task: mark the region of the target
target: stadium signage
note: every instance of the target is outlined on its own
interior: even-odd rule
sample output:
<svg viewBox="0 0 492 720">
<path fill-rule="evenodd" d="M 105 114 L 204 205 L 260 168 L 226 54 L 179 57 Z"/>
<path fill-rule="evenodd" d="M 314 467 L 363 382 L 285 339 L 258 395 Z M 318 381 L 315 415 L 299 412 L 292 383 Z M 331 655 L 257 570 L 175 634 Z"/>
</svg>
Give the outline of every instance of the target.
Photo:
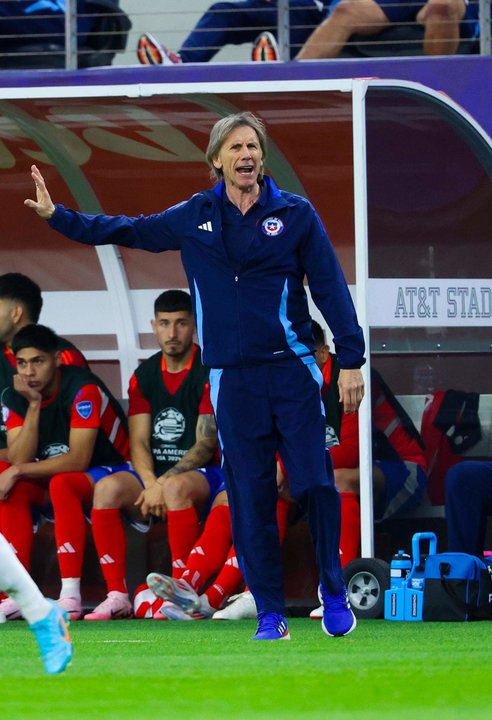
<svg viewBox="0 0 492 720">
<path fill-rule="evenodd" d="M 368 283 L 369 313 L 369 322 L 372 327 L 408 326 L 492 326 L 492 281 L 479 279 L 434 279 L 430 280 L 414 279 L 370 279 Z"/>
</svg>

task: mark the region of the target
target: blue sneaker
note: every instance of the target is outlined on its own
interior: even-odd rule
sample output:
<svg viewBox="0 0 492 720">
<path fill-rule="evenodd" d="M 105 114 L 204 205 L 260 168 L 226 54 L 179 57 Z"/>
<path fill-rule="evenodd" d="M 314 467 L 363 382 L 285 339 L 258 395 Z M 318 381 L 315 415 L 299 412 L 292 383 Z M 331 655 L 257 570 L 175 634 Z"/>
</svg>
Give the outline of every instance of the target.
<svg viewBox="0 0 492 720">
<path fill-rule="evenodd" d="M 44 619 L 36 622 L 29 626 L 30 630 L 34 633 L 37 642 L 40 649 L 42 659 L 46 672 L 50 674 L 56 674 L 62 672 L 66 667 L 70 661 L 73 653 L 73 648 L 67 626 L 67 613 L 61 609 L 53 602 L 49 601 L 53 606 L 51 610 Z"/>
<path fill-rule="evenodd" d="M 147 577 L 146 581 L 148 586 L 157 597 L 170 602 L 176 605 L 186 612 L 193 612 L 199 610 L 200 606 L 199 596 L 196 592 L 186 580 L 173 578 L 169 576 L 157 573 L 150 573 Z"/>
<path fill-rule="evenodd" d="M 255 640 L 290 640 L 290 635 L 287 624 L 283 616 L 272 612 L 260 612 L 258 615 L 258 627 L 256 632 L 252 639 Z"/>
<path fill-rule="evenodd" d="M 345 588 L 338 594 L 331 596 L 321 584 L 319 589 L 323 607 L 322 630 L 328 635 L 334 637 L 345 636 L 355 629 L 357 622 L 354 614 L 351 608 Z"/>
</svg>

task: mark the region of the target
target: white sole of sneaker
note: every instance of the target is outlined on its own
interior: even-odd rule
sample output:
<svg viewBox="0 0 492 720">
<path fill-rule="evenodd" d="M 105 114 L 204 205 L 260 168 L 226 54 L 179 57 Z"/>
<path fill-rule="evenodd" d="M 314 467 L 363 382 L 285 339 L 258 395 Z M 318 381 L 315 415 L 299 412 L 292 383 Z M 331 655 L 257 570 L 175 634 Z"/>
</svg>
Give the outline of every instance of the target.
<svg viewBox="0 0 492 720">
<path fill-rule="evenodd" d="M 176 605 L 186 612 L 192 612 L 199 609 L 199 601 L 191 596 L 187 595 L 186 591 L 181 592 L 174 579 L 157 573 L 151 573 L 147 578 L 147 583 L 149 587 L 156 596 L 166 601 L 168 601 Z"/>
<path fill-rule="evenodd" d="M 321 622 L 321 625 L 323 632 L 327 635 L 331 637 L 343 637 L 349 634 L 356 628 L 357 622 L 355 615 L 353 615 L 353 621 L 351 626 L 346 632 L 342 633 L 330 633 L 327 629 L 324 622 L 324 618 Z"/>
</svg>

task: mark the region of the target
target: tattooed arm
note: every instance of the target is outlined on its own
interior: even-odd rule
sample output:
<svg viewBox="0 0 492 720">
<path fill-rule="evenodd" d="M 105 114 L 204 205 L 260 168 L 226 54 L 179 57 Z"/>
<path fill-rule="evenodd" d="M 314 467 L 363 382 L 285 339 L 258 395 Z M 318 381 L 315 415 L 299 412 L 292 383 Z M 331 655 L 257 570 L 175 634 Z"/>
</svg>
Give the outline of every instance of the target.
<svg viewBox="0 0 492 720">
<path fill-rule="evenodd" d="M 198 417 L 196 428 L 196 440 L 194 444 L 178 462 L 159 479 L 199 468 L 209 464 L 213 457 L 218 445 L 218 437 L 216 423 L 213 414 L 203 414 Z"/>
</svg>

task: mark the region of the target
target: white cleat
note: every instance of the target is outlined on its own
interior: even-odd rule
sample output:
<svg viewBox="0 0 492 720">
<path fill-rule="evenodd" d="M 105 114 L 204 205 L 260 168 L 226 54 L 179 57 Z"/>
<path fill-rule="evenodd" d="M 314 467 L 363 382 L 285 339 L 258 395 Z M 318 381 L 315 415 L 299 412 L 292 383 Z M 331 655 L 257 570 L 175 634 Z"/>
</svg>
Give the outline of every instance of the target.
<svg viewBox="0 0 492 720">
<path fill-rule="evenodd" d="M 168 601 L 178 606 L 187 613 L 192 613 L 200 609 L 200 599 L 196 592 L 186 580 L 173 578 L 169 576 L 157 573 L 150 573 L 147 577 L 147 583 L 149 587 L 156 596 Z"/>
<path fill-rule="evenodd" d="M 231 620 L 256 619 L 257 615 L 257 610 L 255 601 L 250 591 L 246 591 L 242 593 L 231 597 L 232 602 L 224 608 L 214 613 L 212 617 L 213 620 Z"/>
<path fill-rule="evenodd" d="M 321 620 L 323 617 L 323 605 L 319 606 L 319 607 L 312 610 L 309 615 L 309 618 L 315 620 Z"/>
</svg>

